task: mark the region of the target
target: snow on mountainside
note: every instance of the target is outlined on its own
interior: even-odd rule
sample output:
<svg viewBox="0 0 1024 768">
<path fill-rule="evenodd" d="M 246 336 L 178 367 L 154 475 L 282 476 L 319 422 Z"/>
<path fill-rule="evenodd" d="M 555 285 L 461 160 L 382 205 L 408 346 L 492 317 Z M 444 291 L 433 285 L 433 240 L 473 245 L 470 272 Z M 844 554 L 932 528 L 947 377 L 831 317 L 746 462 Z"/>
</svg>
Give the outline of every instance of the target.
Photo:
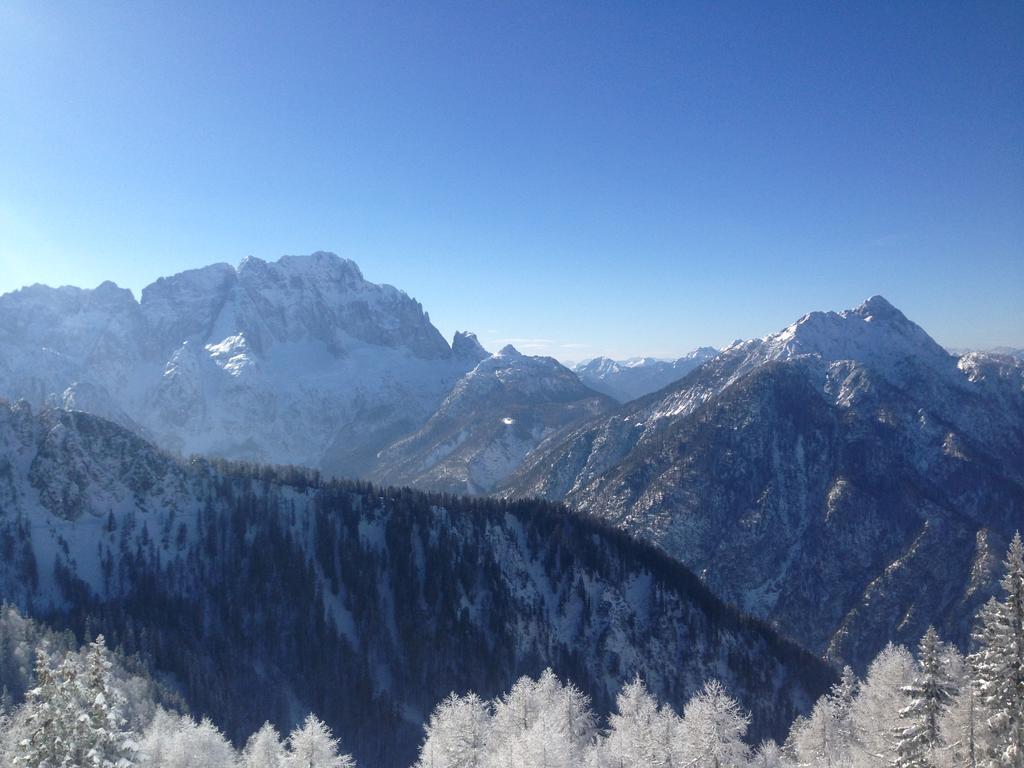
<svg viewBox="0 0 1024 768">
<path fill-rule="evenodd" d="M 53 409 L 35 415 L 26 403 L 0 404 L 0 601 L 11 601 L 55 626 L 102 633 L 116 646 L 154 666 L 156 674 L 180 689 L 196 716 L 211 715 L 237 739 L 269 719 L 286 732 L 311 709 L 321 715 L 367 768 L 408 766 L 422 737 L 422 723 L 438 700 L 452 690 L 476 690 L 487 698 L 507 689 L 522 673 L 535 675 L 547 665 L 581 685 L 601 712 L 608 712 L 621 685 L 639 673 L 658 696 L 678 708 L 710 677 L 718 678 L 753 714 L 752 737 L 782 736 L 795 714 L 805 712 L 835 677 L 821 662 L 713 597 L 692 574 L 647 546 L 540 501 L 509 503 L 375 488 L 366 483 L 325 482 L 310 471 L 175 460 L 126 430 L 91 414 Z"/>
<path fill-rule="evenodd" d="M 711 347 L 701 347 L 676 360 L 664 360 L 647 357 L 616 361 L 606 357 L 600 357 L 577 365 L 572 369 L 586 385 L 623 403 L 633 400 L 661 389 L 683 377 L 717 354 L 718 350 Z"/>
<path fill-rule="evenodd" d="M 484 359 L 458 382 L 439 408 L 418 431 L 383 451 L 373 472 L 374 480 L 394 485 L 410 485 L 431 490 L 451 492 L 488 493 L 509 476 L 539 445 L 590 419 L 613 411 L 614 402 L 583 385 L 572 372 L 551 358 L 524 356 L 510 345 Z"/>
<path fill-rule="evenodd" d="M 714 590 L 819 650 L 863 665 L 889 639 L 913 642 L 932 622 L 963 643 L 969 632 L 964 620 L 992 589 L 990 547 L 1002 548 L 1024 514 L 1024 365 L 1010 358 L 987 355 L 952 356 L 880 296 L 841 313 L 812 312 L 778 333 L 733 345 L 669 389 L 641 399 L 603 420 L 584 426 L 531 457 L 507 484 L 509 494 L 560 499 L 652 542 L 703 575 Z"/>
<path fill-rule="evenodd" d="M 1009 357 L 1024 361 L 1024 348 L 1020 348 L 1001 346 L 985 349 L 948 348 L 949 352 L 958 357 L 963 357 L 972 354 L 980 354 L 988 356 L 992 356 Z"/>
<path fill-rule="evenodd" d="M 143 290 L 141 302 L 109 282 L 91 290 L 34 286 L 0 297 L 0 396 L 27 399 L 33 406 L 56 405 L 84 408 L 136 429 L 172 450 L 314 466 L 348 474 L 362 474 L 384 446 L 422 424 L 459 378 L 480 359 L 473 335 L 461 335 L 454 353 L 417 302 L 394 287 L 367 282 L 354 262 L 323 252 L 305 256 L 286 256 L 273 263 L 249 257 L 236 268 L 221 263 L 159 280 Z"/>
</svg>

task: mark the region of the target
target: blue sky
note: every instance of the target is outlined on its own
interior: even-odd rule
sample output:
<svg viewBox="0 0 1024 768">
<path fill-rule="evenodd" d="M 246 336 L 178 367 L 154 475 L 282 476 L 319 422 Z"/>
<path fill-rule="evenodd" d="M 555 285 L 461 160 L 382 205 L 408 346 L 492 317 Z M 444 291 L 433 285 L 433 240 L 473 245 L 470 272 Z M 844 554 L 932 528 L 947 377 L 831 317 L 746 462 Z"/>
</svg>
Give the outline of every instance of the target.
<svg viewBox="0 0 1024 768">
<path fill-rule="evenodd" d="M 770 332 L 810 309 L 845 308 L 881 292 L 947 346 L 1024 345 L 1024 4 L 1017 2 L 939 3 L 608 3 L 604 2 L 324 3 L 56 3 L 5 1 L 0 14 L 0 292 L 34 282 L 94 286 L 106 278 L 137 291 L 157 276 L 213 262 L 329 249 L 355 259 L 369 279 L 396 284 L 420 300 L 441 330 L 474 329 L 488 345 L 515 338 L 525 350 L 574 360 L 602 353 L 670 355 Z"/>
</svg>

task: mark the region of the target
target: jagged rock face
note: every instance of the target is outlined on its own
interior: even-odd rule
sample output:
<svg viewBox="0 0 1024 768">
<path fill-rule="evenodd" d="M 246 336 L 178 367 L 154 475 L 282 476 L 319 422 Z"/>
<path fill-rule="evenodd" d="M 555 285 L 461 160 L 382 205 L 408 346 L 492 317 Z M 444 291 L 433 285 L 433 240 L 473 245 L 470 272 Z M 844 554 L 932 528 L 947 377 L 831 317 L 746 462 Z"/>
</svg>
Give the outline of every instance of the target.
<svg viewBox="0 0 1024 768">
<path fill-rule="evenodd" d="M 1008 358 L 970 357 L 958 361 L 879 296 L 845 313 L 813 313 L 773 336 L 733 345 L 669 390 L 641 400 L 617 414 L 577 430 L 557 445 L 532 457 L 508 483 L 509 493 L 567 500 L 576 507 L 653 542 L 698 572 L 717 593 L 772 622 L 813 649 L 864 666 L 887 640 L 914 643 L 932 622 L 958 643 L 968 640 L 968 617 L 993 589 L 990 550 L 1002 548 L 1024 511 L 1024 367 Z"/>
<path fill-rule="evenodd" d="M 452 346 L 453 355 L 464 359 L 468 359 L 476 363 L 490 356 L 490 353 L 486 351 L 474 333 L 468 332 L 456 332 L 453 339 Z"/>
<path fill-rule="evenodd" d="M 687 569 L 627 537 L 542 502 L 507 503 L 382 490 L 363 483 L 325 483 L 307 471 L 176 461 L 111 422 L 86 414 L 53 410 L 34 416 L 26 404 L 0 406 L 0 599 L 9 600 L 58 626 L 103 633 L 111 643 L 152 662 L 160 676 L 179 686 L 196 716 L 211 715 L 237 739 L 270 720 L 285 732 L 310 710 L 322 715 L 366 768 L 409 766 L 431 708 L 450 691 L 476 690 L 486 698 L 506 690 L 520 674 L 535 674 L 548 665 L 583 687 L 603 714 L 610 709 L 619 686 L 639 672 L 655 694 L 678 709 L 710 677 L 718 678 L 753 714 L 752 738 L 783 735 L 795 714 L 806 712 L 835 676 L 822 662 L 719 601 Z"/>
<path fill-rule="evenodd" d="M 424 313 L 419 304 L 394 287 L 367 282 L 354 262 L 321 251 L 308 256 L 285 256 L 273 264 L 249 256 L 236 270 L 224 263 L 162 279 L 143 290 L 141 308 L 166 349 L 172 349 L 187 339 L 200 339 L 212 344 L 238 335 L 245 338 L 254 351 L 266 355 L 274 344 L 318 343 L 337 356 L 361 342 L 380 347 L 402 347 L 423 360 L 450 357 L 451 350 Z"/>
<path fill-rule="evenodd" d="M 601 357 L 576 365 L 573 370 L 585 385 L 622 403 L 631 401 L 659 390 L 681 379 L 705 362 L 715 356 L 718 351 L 711 347 L 701 347 L 676 360 L 664 360 L 653 358 L 640 358 L 618 361 L 605 357 Z"/>
<path fill-rule="evenodd" d="M 454 493 L 485 494 L 493 491 L 538 447 L 588 420 L 614 410 L 614 402 L 581 384 L 574 374 L 552 358 L 524 356 L 509 345 L 496 354 L 485 359 L 459 381 L 435 413 L 415 432 L 382 452 L 372 474 L 380 482 Z"/>
<path fill-rule="evenodd" d="M 135 365 L 146 349 L 148 341 L 140 309 L 129 291 L 120 289 L 108 282 L 93 290 L 64 287 L 56 289 L 37 285 L 0 297 L 0 394 L 14 398 L 23 397 L 39 407 L 50 398 L 56 398 L 80 378 L 108 391 L 135 376 Z"/>
<path fill-rule="evenodd" d="M 355 263 L 326 252 L 305 256 L 287 256 L 274 263 L 248 257 L 237 269 L 222 263 L 161 279 L 143 290 L 141 303 L 109 282 L 90 290 L 36 286 L 0 297 L 0 396 L 24 398 L 37 407 L 47 404 L 87 409 L 136 429 L 171 450 L 315 466 L 344 474 L 363 475 L 381 448 L 422 424 L 461 375 L 476 365 L 467 340 L 455 355 L 417 302 L 393 287 L 366 282 Z"/>
<path fill-rule="evenodd" d="M 238 282 L 238 275 L 234 267 L 224 262 L 198 269 L 190 270 L 168 277 L 162 277 L 142 290 L 142 302 L 145 306 L 148 324 L 164 359 L 188 340 L 204 342 L 213 338 L 216 322 Z"/>
</svg>

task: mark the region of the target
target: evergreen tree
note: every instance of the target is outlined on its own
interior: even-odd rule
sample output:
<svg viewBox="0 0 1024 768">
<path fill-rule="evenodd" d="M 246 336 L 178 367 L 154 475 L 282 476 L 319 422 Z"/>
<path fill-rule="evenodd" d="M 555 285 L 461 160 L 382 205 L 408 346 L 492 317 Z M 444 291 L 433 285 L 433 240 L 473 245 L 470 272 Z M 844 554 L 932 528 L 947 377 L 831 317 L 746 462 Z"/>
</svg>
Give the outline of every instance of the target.
<svg viewBox="0 0 1024 768">
<path fill-rule="evenodd" d="M 426 728 L 426 737 L 420 751 L 415 768 L 479 768 L 483 757 L 490 720 L 488 709 L 476 694 L 471 693 L 463 698 L 453 693 L 436 706 Z"/>
<path fill-rule="evenodd" d="M 737 702 L 728 696 L 723 686 L 717 680 L 712 680 L 687 704 L 684 710 L 682 725 L 685 743 L 693 768 L 733 768 L 746 765 L 750 755 L 749 747 L 743 741 L 751 717 L 742 710 Z"/>
<path fill-rule="evenodd" d="M 851 669 L 847 666 L 840 681 L 816 703 L 809 717 L 801 720 L 792 728 L 790 736 L 790 749 L 794 754 L 798 766 L 830 768 L 842 768 L 853 765 L 854 724 L 853 717 L 859 685 Z"/>
<path fill-rule="evenodd" d="M 896 722 L 904 705 L 902 689 L 911 683 L 917 672 L 917 663 L 906 648 L 889 643 L 879 653 L 869 666 L 866 676 L 860 685 L 850 710 L 851 726 L 853 742 L 853 765 L 857 768 L 875 768 L 894 764 L 897 757 L 897 735 L 891 725 Z"/>
<path fill-rule="evenodd" d="M 960 692 L 946 713 L 941 727 L 944 742 L 948 745 L 946 753 L 940 756 L 942 768 L 979 768 L 979 752 L 978 739 L 979 719 L 975 687 L 968 678 L 960 688 Z"/>
<path fill-rule="evenodd" d="M 563 684 L 550 668 L 542 673 L 534 688 L 534 694 L 539 706 L 540 713 L 536 723 L 527 736 L 528 754 L 527 768 L 576 768 L 582 761 L 585 752 L 593 742 L 595 735 L 595 724 L 589 698 L 570 682 Z"/>
<path fill-rule="evenodd" d="M 898 728 L 897 764 L 898 768 L 933 768 L 931 754 L 941 743 L 940 723 L 945 711 L 951 704 L 957 692 L 957 686 L 948 669 L 948 658 L 942 643 L 933 627 L 929 627 L 920 643 L 918 655 L 919 673 L 911 683 L 903 688 L 904 697 L 910 701 L 900 712 L 901 724 Z"/>
<path fill-rule="evenodd" d="M 341 755 L 338 750 L 339 742 L 333 737 L 329 728 L 311 713 L 301 726 L 295 728 L 290 735 L 288 741 L 289 750 L 284 763 L 285 768 L 355 768 L 355 764 L 349 755 Z"/>
<path fill-rule="evenodd" d="M 268 721 L 254 734 L 249 738 L 241 756 L 241 768 L 284 768 L 286 755 L 286 751 L 278 732 Z"/>
<path fill-rule="evenodd" d="M 104 636 L 100 635 L 89 646 L 86 658 L 86 666 L 83 686 L 85 718 L 79 718 L 86 731 L 80 735 L 85 756 L 84 768 L 128 768 L 133 765 L 132 756 L 136 746 L 131 733 L 126 730 L 122 710 L 123 701 L 121 696 L 110 684 L 110 670 L 112 665 L 105 644 Z"/>
<path fill-rule="evenodd" d="M 609 717 L 609 733 L 601 751 L 602 755 L 595 763 L 608 768 L 656 768 L 662 764 L 658 748 L 659 715 L 657 702 L 648 692 L 643 681 L 639 677 L 623 687 L 616 699 L 616 712 Z"/>
<path fill-rule="evenodd" d="M 775 741 L 769 739 L 761 742 L 758 747 L 751 762 L 751 768 L 784 768 L 783 755 L 782 751 Z"/>
<path fill-rule="evenodd" d="M 978 762 L 987 768 L 1024 768 L 1024 545 L 1018 532 L 1013 538 L 1005 564 L 1006 573 L 1001 583 L 1006 596 L 1002 602 L 992 598 L 981 612 L 981 626 L 975 637 L 978 648 L 969 658 L 975 679 L 977 704 L 984 710 L 986 737 L 983 759 Z"/>
<path fill-rule="evenodd" d="M 24 736 L 17 747 L 13 761 L 16 766 L 51 768 L 87 766 L 90 725 L 85 709 L 78 667 L 71 655 L 66 655 L 57 668 L 52 670 L 48 655 L 41 649 L 37 655 L 36 673 L 37 685 L 27 693 L 24 709 Z"/>
</svg>

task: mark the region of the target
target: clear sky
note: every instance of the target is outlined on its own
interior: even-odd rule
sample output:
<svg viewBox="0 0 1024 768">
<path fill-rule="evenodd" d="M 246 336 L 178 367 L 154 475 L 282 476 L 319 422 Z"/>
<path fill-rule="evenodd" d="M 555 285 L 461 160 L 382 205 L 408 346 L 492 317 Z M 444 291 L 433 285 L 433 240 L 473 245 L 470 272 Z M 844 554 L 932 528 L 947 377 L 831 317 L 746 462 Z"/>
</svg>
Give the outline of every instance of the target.
<svg viewBox="0 0 1024 768">
<path fill-rule="evenodd" d="M 665 356 L 771 332 L 811 309 L 845 308 L 880 292 L 947 346 L 1024 345 L 1024 2 L 715 2 L 231 2 L 5 2 L 0 3 L 0 292 L 34 282 L 94 286 L 106 278 L 137 291 L 157 276 L 216 262 L 329 249 L 358 261 L 368 279 L 396 284 L 421 301 L 441 330 L 474 329 L 489 346 L 516 338 L 523 350 L 572 360 L 599 354 Z"/>
</svg>

